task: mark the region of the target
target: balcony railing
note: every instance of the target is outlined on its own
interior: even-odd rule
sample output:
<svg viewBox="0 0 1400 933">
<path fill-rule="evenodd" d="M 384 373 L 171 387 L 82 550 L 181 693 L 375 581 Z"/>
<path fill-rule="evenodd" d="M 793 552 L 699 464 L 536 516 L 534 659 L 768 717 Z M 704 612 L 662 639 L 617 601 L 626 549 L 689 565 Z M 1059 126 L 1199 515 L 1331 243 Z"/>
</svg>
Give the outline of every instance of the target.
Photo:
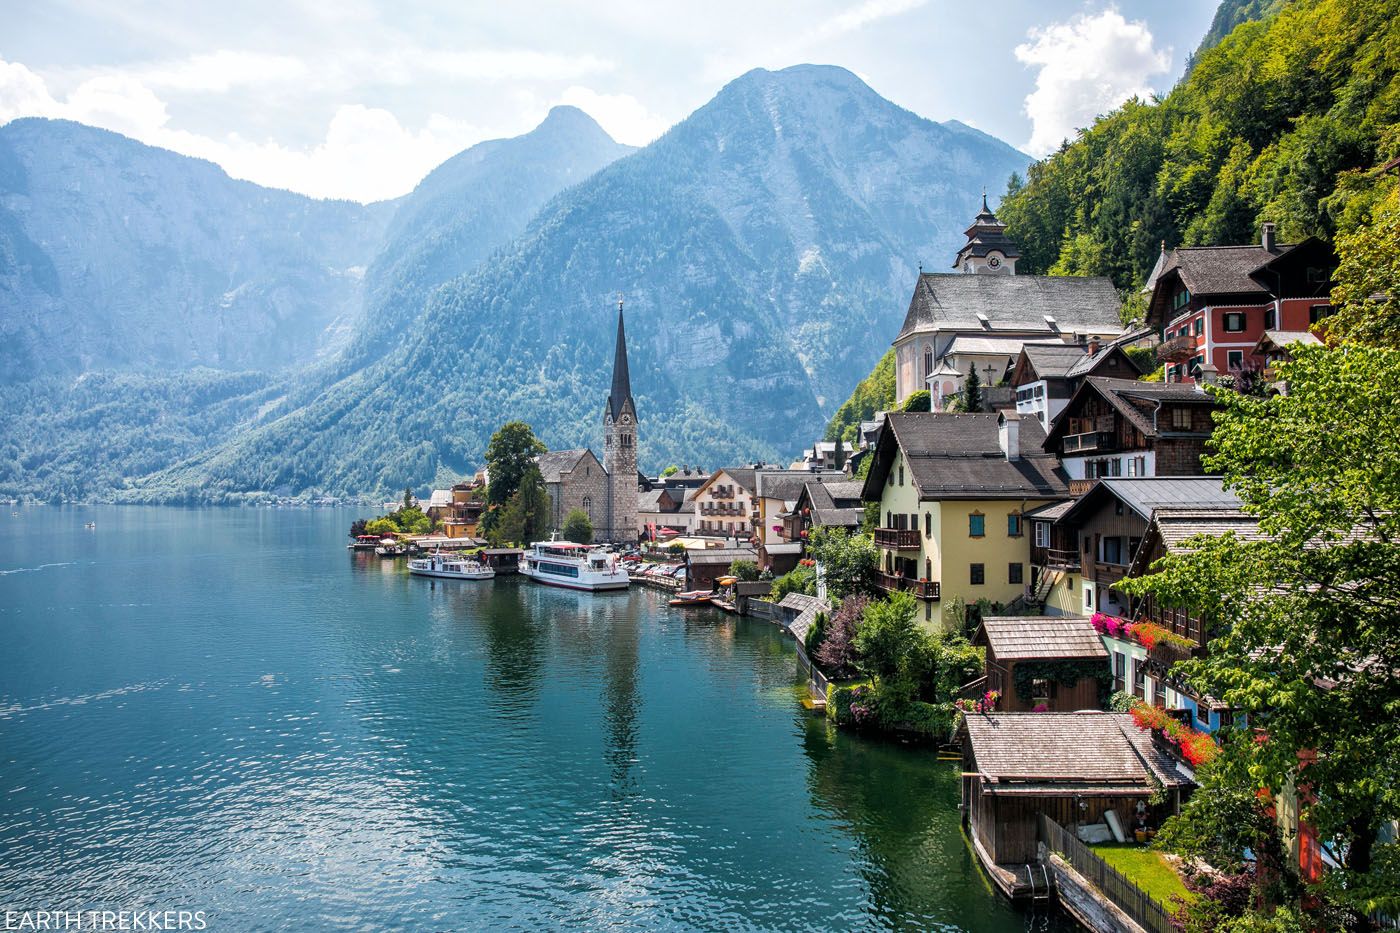
<svg viewBox="0 0 1400 933">
<path fill-rule="evenodd" d="M 1113 432 L 1099 431 L 1078 434 L 1066 435 L 1063 442 L 1063 449 L 1065 454 L 1081 452 L 1107 451 L 1115 448 L 1115 438 Z"/>
<path fill-rule="evenodd" d="M 1046 548 L 1045 552 L 1046 558 L 1046 566 L 1051 569 L 1070 572 L 1078 572 L 1080 568 L 1080 555 L 1076 550 Z"/>
<path fill-rule="evenodd" d="M 1077 498 L 1083 495 L 1098 481 L 1094 479 L 1071 479 L 1069 482 L 1069 492 L 1071 496 Z"/>
<path fill-rule="evenodd" d="M 879 572 L 877 576 L 877 586 L 882 590 L 888 593 L 901 592 L 908 592 L 920 599 L 932 601 L 938 601 L 940 597 L 940 581 L 922 581 L 911 578 Z"/>
<path fill-rule="evenodd" d="M 1156 349 L 1156 355 L 1159 361 L 1170 364 L 1185 362 L 1196 354 L 1196 345 L 1194 339 L 1189 336 L 1178 336 L 1160 343 Z"/>
<path fill-rule="evenodd" d="M 920 545 L 918 530 L 878 528 L 874 532 L 874 542 L 877 547 L 900 550 L 917 549 Z"/>
</svg>

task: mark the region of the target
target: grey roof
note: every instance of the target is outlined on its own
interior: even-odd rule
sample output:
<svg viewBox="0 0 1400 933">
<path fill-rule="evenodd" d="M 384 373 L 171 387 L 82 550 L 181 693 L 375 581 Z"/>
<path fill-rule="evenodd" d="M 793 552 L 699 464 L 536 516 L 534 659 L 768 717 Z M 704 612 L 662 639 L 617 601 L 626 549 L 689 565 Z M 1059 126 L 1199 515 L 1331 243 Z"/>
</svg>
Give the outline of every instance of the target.
<svg viewBox="0 0 1400 933">
<path fill-rule="evenodd" d="M 760 498 L 776 499 L 795 503 L 805 485 L 815 482 L 816 476 L 844 480 L 847 475 L 842 471 L 817 471 L 805 470 L 760 470 L 755 473 L 755 493 Z"/>
<path fill-rule="evenodd" d="M 434 489 L 431 493 L 429 501 L 429 508 L 448 506 L 452 503 L 452 491 L 449 489 Z"/>
<path fill-rule="evenodd" d="M 1267 536 L 1260 530 L 1257 518 L 1238 509 L 1219 508 L 1207 509 L 1184 507 L 1159 507 L 1154 512 L 1143 544 L 1134 555 L 1128 573 L 1133 576 L 1142 575 L 1150 570 L 1149 563 L 1154 559 L 1155 549 L 1149 545 L 1149 539 L 1157 538 L 1167 554 L 1181 550 L 1188 541 L 1200 535 L 1221 536 L 1231 533 L 1246 541 L 1262 540 Z"/>
<path fill-rule="evenodd" d="M 757 555 L 755 549 L 748 547 L 739 547 L 735 548 L 709 548 L 701 550 L 687 551 L 687 561 L 691 564 L 722 564 L 727 565 L 737 560 L 755 560 Z"/>
<path fill-rule="evenodd" d="M 1000 446 L 997 413 L 892 413 L 886 417 L 890 430 L 882 434 L 878 456 L 867 478 L 862 494 L 868 499 L 877 499 L 895 450 L 902 449 L 911 466 L 913 480 L 922 499 L 1059 498 L 1068 496 L 1068 480 L 1057 459 L 1043 451 L 1044 431 L 1034 419 L 1020 419 L 1020 459 L 1008 460 Z"/>
<path fill-rule="evenodd" d="M 1191 783 L 1176 770 L 1174 760 L 1154 746 L 1148 733 L 1137 728 L 1129 714 L 1097 712 L 971 713 L 964 720 L 977 771 L 992 782 L 1085 783 L 1147 788 L 1153 775 L 1167 787 Z"/>
<path fill-rule="evenodd" d="M 1062 331 L 1111 335 L 1121 332 L 1119 295 L 1109 278 L 1087 277 L 942 273 L 922 273 L 918 279 L 904 323 L 896 341 L 918 330 L 957 329 L 993 334 L 997 331 L 1028 331 L 1049 336 Z M 978 313 L 986 316 L 991 330 L 983 328 Z M 1058 330 L 1047 323 L 1046 316 L 1053 318 Z"/>
<path fill-rule="evenodd" d="M 858 480 L 843 480 L 836 482 L 822 482 L 812 481 L 805 484 L 804 489 L 813 509 L 859 508 L 863 483 Z"/>
<path fill-rule="evenodd" d="M 562 473 L 571 471 L 585 454 L 590 452 L 588 448 L 552 451 L 541 454 L 537 459 L 537 463 L 545 483 L 555 483 L 560 482 Z"/>
<path fill-rule="evenodd" d="M 1071 658 L 1102 658 L 1107 662 L 1108 654 L 1101 637 L 1086 618 L 1068 616 L 1006 617 L 990 616 L 983 619 L 976 637 L 976 643 L 989 645 L 999 661 Z"/>
<path fill-rule="evenodd" d="M 862 508 L 814 508 L 811 517 L 813 526 L 853 528 L 859 526 L 863 518 L 864 513 Z"/>
<path fill-rule="evenodd" d="M 1120 499 L 1126 505 L 1145 519 L 1150 519 L 1155 510 L 1163 508 L 1183 508 L 1235 512 L 1241 508 L 1241 502 L 1233 492 L 1224 488 L 1221 477 L 1142 477 L 1132 478 L 1116 477 L 1100 479 L 1096 486 Z"/>
<path fill-rule="evenodd" d="M 944 352 L 944 357 L 958 353 L 971 354 L 1017 356 L 1026 343 L 1027 338 L 1012 336 L 984 336 L 972 334 L 957 334 L 949 343 Z"/>
<path fill-rule="evenodd" d="M 1152 416 L 1160 403 L 1167 402 L 1214 406 L 1220 404 L 1196 384 L 1188 383 L 1143 382 L 1137 380 L 1090 376 L 1082 382 L 1065 408 L 1056 416 L 1047 434 L 1047 442 L 1051 442 L 1063 434 L 1073 411 L 1077 410 L 1081 395 L 1092 392 L 1100 395 L 1146 437 L 1156 437 L 1159 433 Z"/>
<path fill-rule="evenodd" d="M 807 634 L 815 620 L 817 613 L 826 610 L 827 606 L 818 597 L 797 593 L 788 593 L 777 605 L 797 615 L 787 624 L 788 630 L 801 642 L 805 642 Z"/>
<path fill-rule="evenodd" d="M 1120 343 L 1114 342 L 1101 345 L 1096 353 L 1085 352 L 1082 356 L 1066 373 L 1067 378 L 1074 379 L 1089 375 L 1101 366 L 1107 364 L 1110 359 L 1120 355 L 1127 362 L 1126 354 L 1122 354 Z M 1131 376 L 1136 376 L 1138 371 L 1129 361 L 1127 370 L 1117 367 Z"/>
<path fill-rule="evenodd" d="M 1070 499 L 1041 506 L 1023 513 L 1023 518 L 1053 521 L 1059 519 L 1074 505 L 1076 500 Z"/>
<path fill-rule="evenodd" d="M 750 494 L 754 494 L 756 490 L 755 469 L 751 467 L 726 467 L 716 471 L 717 475 L 720 471 L 732 478 L 734 482 Z"/>
<path fill-rule="evenodd" d="M 676 499 L 665 487 L 638 493 L 638 511 L 645 512 L 675 511 Z M 664 497 L 671 508 L 664 508 L 660 501 Z"/>
<path fill-rule="evenodd" d="M 1071 368 L 1085 359 L 1087 354 L 1083 345 L 1062 343 L 1032 342 L 1023 344 L 1022 351 L 1038 379 L 1059 378 L 1066 378 Z"/>
<path fill-rule="evenodd" d="M 1258 244 L 1234 246 L 1185 247 L 1172 250 L 1157 279 L 1176 272 L 1192 295 L 1252 294 L 1266 291 L 1259 283 L 1250 277 L 1250 273 L 1292 248 L 1291 245 L 1278 244 L 1272 253 Z"/>
<path fill-rule="evenodd" d="M 1261 347 L 1269 343 L 1279 349 L 1285 349 L 1290 345 L 1296 343 L 1307 345 L 1319 345 L 1323 342 L 1315 335 L 1309 331 L 1266 330 L 1261 337 L 1256 346 Z"/>
<path fill-rule="evenodd" d="M 984 191 L 981 211 L 976 215 L 971 226 L 965 231 L 968 241 L 959 252 L 953 266 L 957 267 L 963 254 L 981 257 L 996 249 L 1009 258 L 1018 258 L 1021 254 L 1016 244 L 1005 233 L 1006 225 L 998 219 L 988 206 Z"/>
</svg>

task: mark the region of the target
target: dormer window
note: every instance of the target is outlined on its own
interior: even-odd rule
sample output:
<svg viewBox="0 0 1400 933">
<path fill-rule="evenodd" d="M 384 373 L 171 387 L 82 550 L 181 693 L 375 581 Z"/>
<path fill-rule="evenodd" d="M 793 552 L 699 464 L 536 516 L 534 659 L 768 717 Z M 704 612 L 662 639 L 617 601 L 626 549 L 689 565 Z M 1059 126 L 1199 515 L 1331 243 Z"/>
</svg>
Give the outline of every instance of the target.
<svg viewBox="0 0 1400 933">
<path fill-rule="evenodd" d="M 984 313 L 978 312 L 976 316 L 983 329 L 990 330 L 991 326 L 989 319 Z"/>
</svg>

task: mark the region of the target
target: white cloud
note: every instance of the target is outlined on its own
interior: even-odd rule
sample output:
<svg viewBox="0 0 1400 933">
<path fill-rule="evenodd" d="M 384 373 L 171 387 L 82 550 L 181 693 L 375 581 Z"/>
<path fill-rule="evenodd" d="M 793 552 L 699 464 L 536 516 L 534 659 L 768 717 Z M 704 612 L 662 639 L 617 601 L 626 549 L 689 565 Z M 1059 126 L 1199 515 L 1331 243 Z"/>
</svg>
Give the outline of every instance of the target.
<svg viewBox="0 0 1400 933">
<path fill-rule="evenodd" d="M 1145 22 L 1127 20 L 1112 7 L 1095 15 L 1080 14 L 1068 21 L 1028 32 L 1029 42 L 1016 46 L 1015 57 L 1026 65 L 1039 69 L 1034 90 L 1025 98 L 1025 112 L 1032 122 L 1032 133 L 1026 149 L 1038 157 L 1052 151 L 1075 131 L 1133 96 L 1148 96 L 1152 90 L 1147 78 L 1167 72 L 1171 66 L 1171 48 L 1158 49 Z"/>
<path fill-rule="evenodd" d="M 290 82 L 306 78 L 311 70 L 307 63 L 295 57 L 234 50 L 219 50 L 212 53 L 197 54 L 178 61 L 157 65 L 139 71 L 133 76 L 149 87 L 181 91 L 226 92 L 236 87 L 255 86 Z"/>
<path fill-rule="evenodd" d="M 809 39 L 824 38 L 849 33 L 879 20 L 909 12 L 925 5 L 928 0 L 865 0 L 857 6 L 831 17 L 807 35 Z"/>
<path fill-rule="evenodd" d="M 605 94 L 580 86 L 570 86 L 560 97 L 558 103 L 575 106 L 589 114 L 617 141 L 636 146 L 643 146 L 657 138 L 670 127 L 671 122 L 649 111 L 637 98 L 627 94 Z"/>
<path fill-rule="evenodd" d="M 0 124 L 24 115 L 68 119 L 116 131 L 146 143 L 218 163 L 233 177 L 316 196 L 371 201 L 398 196 L 410 190 L 428 171 L 462 149 L 490 135 L 482 128 L 433 113 L 417 131 L 404 127 L 391 111 L 355 104 L 342 105 L 333 113 L 324 140 L 308 148 L 289 148 L 276 142 L 248 140 L 235 132 L 218 138 L 171 128 L 165 103 L 146 85 L 130 75 L 108 74 L 85 80 L 61 101 L 53 96 L 40 76 L 21 64 L 0 61 Z"/>
</svg>

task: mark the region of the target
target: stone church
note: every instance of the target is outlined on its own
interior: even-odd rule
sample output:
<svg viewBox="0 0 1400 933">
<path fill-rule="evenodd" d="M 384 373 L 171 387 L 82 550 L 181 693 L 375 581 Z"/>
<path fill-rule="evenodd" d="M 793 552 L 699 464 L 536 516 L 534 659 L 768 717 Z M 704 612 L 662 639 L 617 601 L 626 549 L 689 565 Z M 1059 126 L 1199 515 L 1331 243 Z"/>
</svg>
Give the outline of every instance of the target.
<svg viewBox="0 0 1400 933">
<path fill-rule="evenodd" d="M 595 542 L 635 542 L 638 537 L 639 476 L 637 465 L 638 420 L 635 403 L 631 393 L 622 305 L 619 301 L 615 354 L 610 392 L 604 411 L 604 449 L 602 461 L 589 448 L 553 451 L 540 455 L 538 462 L 551 501 L 553 528 L 561 530 L 568 514 L 576 508 L 585 511 L 593 524 Z"/>
</svg>

